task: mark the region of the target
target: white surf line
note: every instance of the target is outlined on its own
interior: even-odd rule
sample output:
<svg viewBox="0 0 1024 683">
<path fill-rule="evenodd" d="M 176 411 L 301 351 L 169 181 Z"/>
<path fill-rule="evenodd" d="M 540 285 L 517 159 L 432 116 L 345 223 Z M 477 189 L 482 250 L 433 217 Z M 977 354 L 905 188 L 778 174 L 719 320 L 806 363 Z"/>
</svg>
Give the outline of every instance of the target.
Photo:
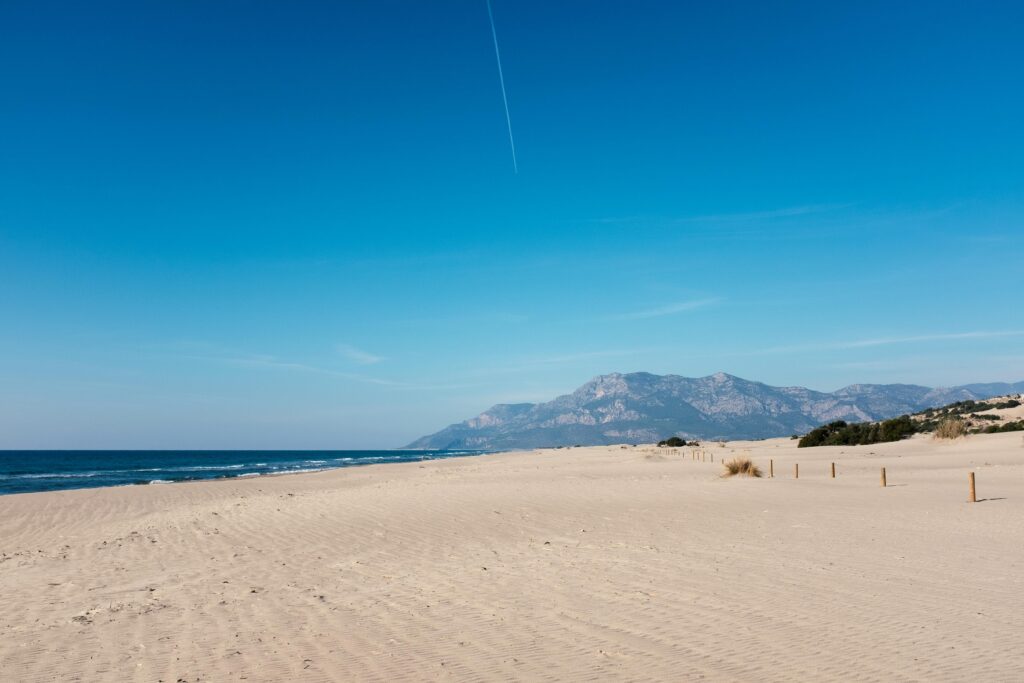
<svg viewBox="0 0 1024 683">
<path fill-rule="evenodd" d="M 510 141 L 514 171 L 517 175 L 518 171 L 516 154 L 506 90 L 504 81 L 501 61 L 493 14 L 490 0 L 486 0 L 488 14 L 491 26 L 501 89 L 505 111 L 507 125 Z"/>
</svg>

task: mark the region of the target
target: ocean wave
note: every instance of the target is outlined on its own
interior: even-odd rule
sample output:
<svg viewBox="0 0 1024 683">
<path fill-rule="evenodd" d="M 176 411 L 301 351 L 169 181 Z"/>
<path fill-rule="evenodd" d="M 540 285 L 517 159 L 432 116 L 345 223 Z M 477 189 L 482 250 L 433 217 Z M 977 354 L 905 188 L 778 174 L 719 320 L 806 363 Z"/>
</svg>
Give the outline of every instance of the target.
<svg viewBox="0 0 1024 683">
<path fill-rule="evenodd" d="M 79 478 L 101 476 L 109 474 L 109 472 L 101 471 L 88 471 L 90 472 L 70 473 L 28 473 L 22 474 L 4 475 L 5 478 L 18 479 L 36 479 L 55 478 L 59 479 L 68 478 Z"/>
<path fill-rule="evenodd" d="M 382 462 L 405 461 L 410 461 L 418 456 L 402 455 L 395 455 L 391 456 L 374 456 L 363 458 L 359 458 L 358 462 L 362 463 L 367 462 Z"/>
<path fill-rule="evenodd" d="M 170 468 L 166 468 L 166 471 L 208 471 L 231 470 L 235 470 L 253 466 L 248 464 L 233 464 L 231 465 L 206 465 L 184 466 Z"/>
<path fill-rule="evenodd" d="M 318 468 L 309 468 L 291 469 L 269 473 L 268 476 L 284 475 L 289 474 L 308 473 L 325 471 L 333 468 L 320 467 Z"/>
<path fill-rule="evenodd" d="M 109 470 L 109 472 L 115 473 L 152 472 L 178 472 L 201 471 L 235 470 L 249 467 L 262 466 L 266 466 L 266 463 L 241 463 L 243 464 L 219 465 L 186 465 L 170 467 L 145 468 L 116 470 Z"/>
</svg>

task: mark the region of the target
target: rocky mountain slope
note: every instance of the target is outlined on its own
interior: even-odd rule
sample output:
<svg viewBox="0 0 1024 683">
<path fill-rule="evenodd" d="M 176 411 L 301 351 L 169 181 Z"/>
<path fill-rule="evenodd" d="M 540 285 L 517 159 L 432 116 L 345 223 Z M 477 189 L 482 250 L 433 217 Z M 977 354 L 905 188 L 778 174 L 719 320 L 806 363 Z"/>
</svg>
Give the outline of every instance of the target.
<svg viewBox="0 0 1024 683">
<path fill-rule="evenodd" d="M 976 400 L 1024 391 L 1024 382 L 977 384 L 948 388 L 932 388 L 914 385 L 851 385 L 829 394 L 800 387 L 775 387 L 722 373 L 699 378 L 644 373 L 612 374 L 596 377 L 572 393 L 541 404 L 498 404 L 480 415 L 414 441 L 407 448 L 464 448 L 507 449 L 580 444 L 584 445 L 651 442 L 675 435 L 700 439 L 758 439 L 802 433 L 831 420 L 862 421 L 883 419 L 967 399 Z"/>
</svg>

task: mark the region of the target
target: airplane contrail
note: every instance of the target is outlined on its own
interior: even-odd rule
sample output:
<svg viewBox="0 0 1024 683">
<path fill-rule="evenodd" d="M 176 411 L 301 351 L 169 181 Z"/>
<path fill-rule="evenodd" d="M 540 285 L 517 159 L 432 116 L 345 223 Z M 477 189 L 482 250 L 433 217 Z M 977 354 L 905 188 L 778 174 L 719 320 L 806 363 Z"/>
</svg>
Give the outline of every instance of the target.
<svg viewBox="0 0 1024 683">
<path fill-rule="evenodd" d="M 516 156 L 515 146 L 511 123 L 507 96 L 504 81 L 499 49 L 492 9 L 490 0 L 486 1 L 492 32 L 500 83 L 503 99 L 511 148 L 514 171 L 517 175 L 518 171 Z"/>
</svg>

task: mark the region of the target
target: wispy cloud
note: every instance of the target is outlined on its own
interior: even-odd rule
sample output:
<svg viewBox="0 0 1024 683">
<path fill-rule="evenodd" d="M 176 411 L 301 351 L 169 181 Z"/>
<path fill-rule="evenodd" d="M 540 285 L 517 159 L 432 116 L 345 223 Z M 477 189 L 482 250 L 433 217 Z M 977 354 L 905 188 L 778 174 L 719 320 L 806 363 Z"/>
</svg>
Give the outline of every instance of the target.
<svg viewBox="0 0 1024 683">
<path fill-rule="evenodd" d="M 459 311 L 451 314 L 437 314 L 421 317 L 415 316 L 385 320 L 381 324 L 403 328 L 427 326 L 436 327 L 459 325 L 519 325 L 530 320 L 529 315 L 510 311 L 492 311 L 470 312 Z"/>
<path fill-rule="evenodd" d="M 590 361 L 613 358 L 642 358 L 653 353 L 664 352 L 669 349 L 653 347 L 629 349 L 614 349 L 531 356 L 509 359 L 509 365 L 475 366 L 467 375 L 476 378 L 535 372 L 539 371 L 544 372 L 557 366 L 571 366 L 579 364 L 586 364 Z"/>
<path fill-rule="evenodd" d="M 851 207 L 852 203 L 842 204 L 815 204 L 749 212 L 739 212 L 701 215 L 689 217 L 677 218 L 675 222 L 683 223 L 696 222 L 721 222 L 766 220 L 809 215 L 838 210 Z"/>
<path fill-rule="evenodd" d="M 442 390 L 468 388 L 478 386 L 474 384 L 440 384 L 397 381 L 355 373 L 334 370 L 329 368 L 279 359 L 271 356 L 257 355 L 230 357 L 205 357 L 204 360 L 214 360 L 232 364 L 285 370 L 316 374 L 369 384 L 406 390 Z"/>
<path fill-rule="evenodd" d="M 385 358 L 368 352 L 348 344 L 339 344 L 336 348 L 339 354 L 351 361 L 360 365 L 372 365 L 385 360 Z"/>
<path fill-rule="evenodd" d="M 855 203 L 834 203 L 832 204 L 812 204 L 757 211 L 741 212 L 730 212 L 689 216 L 646 216 L 638 215 L 634 216 L 608 217 L 594 219 L 590 222 L 613 224 L 618 223 L 636 223 L 640 222 L 659 223 L 733 222 L 767 220 L 801 216 L 839 210 L 855 206 Z"/>
<path fill-rule="evenodd" d="M 207 343 L 190 341 L 171 345 L 187 351 L 172 353 L 175 357 L 179 358 L 218 363 L 242 367 L 258 368 L 316 375 L 366 384 L 405 390 L 443 390 L 469 388 L 479 386 L 471 383 L 453 384 L 401 381 L 337 369 L 324 365 L 295 361 L 267 354 L 251 353 Z"/>
<path fill-rule="evenodd" d="M 604 320 L 613 321 L 619 321 L 636 320 L 668 316 L 712 306 L 720 302 L 720 298 L 706 298 L 708 299 L 693 300 L 673 303 L 663 306 L 608 316 Z"/>
<path fill-rule="evenodd" d="M 597 351 L 547 356 L 528 359 L 522 364 L 527 365 L 556 365 L 569 364 L 581 361 L 603 358 L 634 356 L 647 352 L 646 350 L 608 350 L 606 351 Z"/>
<path fill-rule="evenodd" d="M 1024 331 L 975 331 L 970 332 L 935 334 L 871 339 L 848 342 L 843 348 L 855 348 L 908 343 L 953 340 L 1011 337 L 1024 335 Z"/>
<path fill-rule="evenodd" d="M 247 355 L 224 356 L 193 356 L 194 358 L 217 361 L 235 365 L 271 368 L 318 374 L 383 386 L 399 387 L 406 386 L 404 383 L 359 374 L 335 370 L 313 365 L 280 359 L 273 356 L 257 354 L 245 354 Z"/>
<path fill-rule="evenodd" d="M 856 340 L 837 341 L 798 345 L 774 347 L 761 350 L 760 353 L 788 353 L 865 348 L 903 344 L 979 339 L 987 339 L 1024 336 L 1024 330 L 1011 330 L 1007 331 L 978 331 L 885 337 Z"/>
</svg>

